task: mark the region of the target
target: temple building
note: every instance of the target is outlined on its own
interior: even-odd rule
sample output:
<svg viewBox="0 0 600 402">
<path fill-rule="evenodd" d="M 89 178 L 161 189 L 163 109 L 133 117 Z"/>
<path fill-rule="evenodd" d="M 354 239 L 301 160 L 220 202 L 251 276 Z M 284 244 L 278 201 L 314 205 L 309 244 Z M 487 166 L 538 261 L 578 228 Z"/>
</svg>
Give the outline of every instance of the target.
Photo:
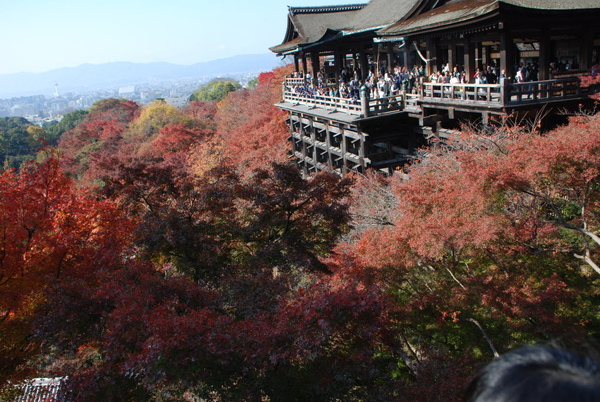
<svg viewBox="0 0 600 402">
<path fill-rule="evenodd" d="M 343 175 L 353 170 L 363 171 L 367 168 L 376 168 L 390 173 L 411 158 L 417 148 L 426 144 L 434 137 L 444 138 L 463 123 L 489 124 L 490 120 L 509 115 L 527 116 L 554 109 L 575 107 L 589 99 L 589 89 L 580 85 L 580 76 L 600 72 L 600 2 L 595 0 L 372 0 L 368 4 L 355 5 L 289 8 L 287 30 L 282 43 L 270 49 L 278 55 L 293 57 L 295 72 L 283 82 L 283 99 L 277 106 L 288 112 L 292 150 L 305 174 L 330 168 Z"/>
</svg>

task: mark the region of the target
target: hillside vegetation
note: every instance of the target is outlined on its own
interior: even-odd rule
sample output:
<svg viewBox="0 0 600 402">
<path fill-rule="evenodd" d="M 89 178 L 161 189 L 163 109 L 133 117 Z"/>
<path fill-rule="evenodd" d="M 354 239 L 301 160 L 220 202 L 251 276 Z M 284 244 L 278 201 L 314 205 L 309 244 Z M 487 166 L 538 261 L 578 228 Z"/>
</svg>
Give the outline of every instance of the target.
<svg viewBox="0 0 600 402">
<path fill-rule="evenodd" d="M 288 160 L 286 115 L 273 106 L 280 99 L 280 84 L 288 68 L 262 74 L 255 89 L 231 91 L 220 101 L 191 102 L 182 110 L 160 101 L 144 106 L 125 100 L 105 99 L 72 121 L 55 146 L 40 150 L 36 160 L 0 175 L 0 356 L 0 386 L 31 377 L 67 376 L 71 397 L 81 401 L 256 400 L 286 401 L 459 400 L 475 372 L 494 357 L 522 345 L 557 341 L 574 348 L 596 339 L 599 330 L 600 116 L 573 116 L 569 125 L 542 134 L 504 125 L 484 134 L 468 128 L 448 143 L 432 146 L 404 172 L 386 178 L 374 172 L 343 179 L 327 171 L 304 180 L 294 163 Z"/>
</svg>

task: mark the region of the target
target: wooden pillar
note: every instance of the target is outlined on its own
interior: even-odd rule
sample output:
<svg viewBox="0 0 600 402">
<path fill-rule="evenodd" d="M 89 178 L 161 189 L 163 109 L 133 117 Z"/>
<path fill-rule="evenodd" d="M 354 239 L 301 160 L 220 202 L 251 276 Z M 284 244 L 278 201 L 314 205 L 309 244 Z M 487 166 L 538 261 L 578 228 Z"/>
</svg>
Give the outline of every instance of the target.
<svg viewBox="0 0 600 402">
<path fill-rule="evenodd" d="M 455 57 L 456 48 L 454 44 L 449 44 L 448 51 L 448 69 L 451 73 L 453 72 L 453 68 L 456 64 Z"/>
<path fill-rule="evenodd" d="M 300 152 L 301 150 L 298 146 L 297 140 L 295 136 L 295 131 L 296 123 L 293 117 L 294 117 L 293 113 L 290 111 L 288 116 L 289 120 L 290 139 L 292 143 L 292 148 L 293 156 L 296 156 L 294 152 Z"/>
<path fill-rule="evenodd" d="M 341 78 L 340 73 L 343 66 L 343 59 L 342 54 L 338 48 L 334 52 L 334 60 L 335 70 L 336 84 L 339 83 L 339 82 Z"/>
<path fill-rule="evenodd" d="M 438 72 L 437 51 L 437 47 L 435 41 L 431 39 L 427 39 L 426 44 L 427 47 L 426 52 L 426 59 L 430 61 L 427 64 L 427 68 L 426 75 L 430 75 L 434 72 Z"/>
<path fill-rule="evenodd" d="M 319 53 L 317 52 L 313 52 L 312 54 L 311 52 L 311 57 L 312 77 L 313 83 L 316 87 L 318 82 L 317 77 L 320 68 Z"/>
<path fill-rule="evenodd" d="M 539 41 L 540 46 L 539 55 L 539 61 L 538 59 L 539 69 L 538 76 L 539 80 L 550 80 L 550 72 L 551 54 L 551 39 L 549 30 L 546 28 L 542 30 L 542 32 Z"/>
<path fill-rule="evenodd" d="M 393 44 L 392 42 L 388 42 L 386 47 L 387 49 L 387 71 L 392 72 L 393 72 L 394 66 L 395 66 L 393 50 Z"/>
<path fill-rule="evenodd" d="M 469 36 L 464 39 L 464 60 L 466 75 L 469 81 L 473 83 L 473 77 L 476 71 L 475 66 L 475 53 L 473 44 L 471 44 Z"/>
<path fill-rule="evenodd" d="M 381 69 L 380 58 L 379 48 L 379 44 L 374 42 L 373 47 L 373 56 L 375 61 L 376 71 L 374 71 L 374 74 L 376 78 L 378 76 Z"/>
<path fill-rule="evenodd" d="M 341 134 L 341 144 L 342 162 L 342 166 L 341 173 L 342 171 L 342 176 L 346 176 L 348 169 L 346 156 L 347 148 L 347 141 L 344 128 L 341 124 L 340 126 Z"/>
<path fill-rule="evenodd" d="M 364 162 L 365 156 L 365 137 L 363 133 L 358 128 L 357 133 L 360 139 L 359 150 L 359 165 L 360 167 L 359 172 L 364 172 L 366 166 L 365 165 L 365 160 Z"/>
<path fill-rule="evenodd" d="M 327 158 L 327 165 L 330 169 L 333 168 L 333 164 L 331 150 L 331 134 L 329 121 L 328 120 L 325 124 L 326 136 Z"/>
<path fill-rule="evenodd" d="M 299 64 L 298 55 L 296 54 L 294 54 L 294 66 L 295 72 L 299 72 Z"/>
<path fill-rule="evenodd" d="M 582 37 L 580 64 L 579 68 L 582 69 L 589 70 L 592 66 L 593 43 L 594 39 L 594 33 L 592 30 L 588 30 Z"/>
<path fill-rule="evenodd" d="M 302 57 L 302 67 L 303 67 L 302 71 L 305 77 L 308 70 L 307 63 L 306 54 L 303 54 Z"/>
<path fill-rule="evenodd" d="M 361 72 L 361 76 L 360 79 L 365 81 L 368 76 L 369 72 L 368 70 L 369 68 L 368 64 L 367 51 L 365 46 L 362 46 L 360 50 L 359 57 L 359 64 Z"/>
<path fill-rule="evenodd" d="M 318 172 L 317 164 L 318 162 L 318 150 L 316 144 L 316 131 L 314 125 L 314 118 L 311 118 L 310 122 L 311 130 L 311 143 L 313 147 L 313 151 L 311 156 L 313 161 L 313 164 L 315 168 L 315 173 Z"/>
<path fill-rule="evenodd" d="M 507 31 L 500 31 L 500 71 L 504 70 L 509 77 L 514 78 L 516 74 L 514 70 L 514 46 L 512 38 Z"/>
<path fill-rule="evenodd" d="M 478 68 L 482 68 L 483 59 L 483 55 L 481 43 L 477 42 L 472 45 L 474 45 L 475 53 L 475 69 Z"/>
<path fill-rule="evenodd" d="M 491 65 L 490 52 L 490 48 L 487 46 L 483 46 L 483 44 L 481 48 L 482 52 L 482 56 L 481 54 L 482 61 L 482 65 L 483 69 L 487 68 L 487 66 Z"/>
<path fill-rule="evenodd" d="M 308 173 L 307 162 L 306 160 L 307 154 L 306 139 L 304 125 L 303 120 L 301 115 L 299 115 L 299 130 L 300 136 L 302 143 L 302 150 L 303 168 L 303 172 L 305 176 L 307 176 L 309 172 Z"/>
</svg>

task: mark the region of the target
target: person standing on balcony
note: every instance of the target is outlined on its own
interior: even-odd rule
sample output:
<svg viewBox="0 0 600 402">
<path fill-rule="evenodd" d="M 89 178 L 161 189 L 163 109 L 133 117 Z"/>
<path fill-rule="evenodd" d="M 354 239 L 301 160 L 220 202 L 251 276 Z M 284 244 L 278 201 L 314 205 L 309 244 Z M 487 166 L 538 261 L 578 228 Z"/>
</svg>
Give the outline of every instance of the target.
<svg viewBox="0 0 600 402">
<path fill-rule="evenodd" d="M 488 84 L 497 84 L 498 80 L 497 81 L 497 76 L 494 70 L 491 66 L 488 66 L 487 69 L 486 75 L 486 79 Z"/>
<path fill-rule="evenodd" d="M 442 82 L 446 84 L 450 83 L 451 79 L 450 71 L 446 70 L 442 79 Z"/>
<path fill-rule="evenodd" d="M 499 78 L 499 82 L 502 86 L 504 84 L 504 80 L 510 78 L 506 75 L 506 71 L 502 69 Z"/>
<path fill-rule="evenodd" d="M 516 77 L 517 83 L 521 83 L 525 82 L 526 73 L 526 69 L 523 62 L 521 62 L 517 71 Z"/>
</svg>

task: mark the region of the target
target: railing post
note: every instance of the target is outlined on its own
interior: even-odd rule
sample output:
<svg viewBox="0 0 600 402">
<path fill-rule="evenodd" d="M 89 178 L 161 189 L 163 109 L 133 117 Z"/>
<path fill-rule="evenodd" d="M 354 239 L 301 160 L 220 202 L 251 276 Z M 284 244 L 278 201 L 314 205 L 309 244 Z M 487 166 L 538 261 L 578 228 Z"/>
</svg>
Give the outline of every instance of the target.
<svg viewBox="0 0 600 402">
<path fill-rule="evenodd" d="M 508 79 L 504 79 L 501 83 L 501 97 L 503 105 L 504 106 L 511 102 L 511 96 L 510 89 L 511 91 L 510 83 Z"/>
<path fill-rule="evenodd" d="M 367 86 L 363 84 L 360 89 L 360 94 L 361 106 L 363 117 L 368 117 L 369 115 L 369 93 L 368 95 L 369 90 Z"/>
</svg>

